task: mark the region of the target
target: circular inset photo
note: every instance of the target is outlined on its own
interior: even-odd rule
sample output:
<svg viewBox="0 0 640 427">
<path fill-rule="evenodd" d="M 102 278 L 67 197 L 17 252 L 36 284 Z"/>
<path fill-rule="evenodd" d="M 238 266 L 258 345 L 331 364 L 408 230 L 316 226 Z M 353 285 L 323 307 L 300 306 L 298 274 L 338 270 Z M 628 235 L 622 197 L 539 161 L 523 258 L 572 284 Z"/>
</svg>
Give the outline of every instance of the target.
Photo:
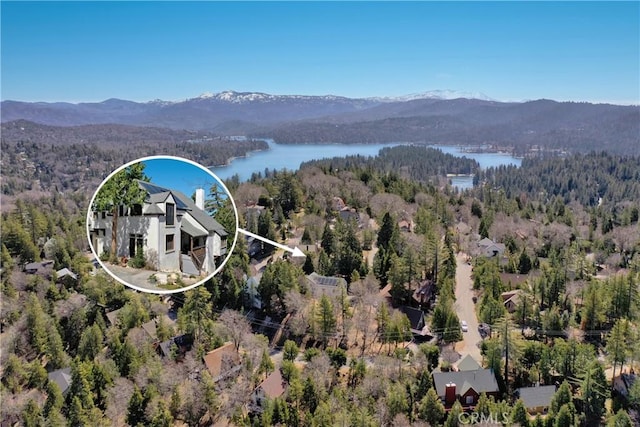
<svg viewBox="0 0 640 427">
<path fill-rule="evenodd" d="M 161 294 L 180 292 L 196 287 L 215 275 L 226 263 L 236 244 L 238 219 L 235 203 L 224 183 L 208 169 L 190 160 L 172 156 L 152 156 L 139 159 L 119 167 L 104 180 L 93 195 L 87 215 L 87 232 L 91 249 L 103 268 L 117 280 L 136 290 Z"/>
</svg>

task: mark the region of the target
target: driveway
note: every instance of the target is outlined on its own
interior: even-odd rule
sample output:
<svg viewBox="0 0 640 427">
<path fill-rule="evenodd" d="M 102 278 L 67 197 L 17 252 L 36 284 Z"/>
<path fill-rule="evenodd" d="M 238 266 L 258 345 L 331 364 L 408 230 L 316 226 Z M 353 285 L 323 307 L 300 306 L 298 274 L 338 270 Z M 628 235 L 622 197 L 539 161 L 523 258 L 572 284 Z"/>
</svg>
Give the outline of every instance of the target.
<svg viewBox="0 0 640 427">
<path fill-rule="evenodd" d="M 478 330 L 478 321 L 475 310 L 475 305 L 472 299 L 474 294 L 473 290 L 472 267 L 466 262 L 467 254 L 459 253 L 456 258 L 457 263 L 456 274 L 456 287 L 455 292 L 456 300 L 454 307 L 460 320 L 465 320 L 468 325 L 468 332 L 462 332 L 463 341 L 457 343 L 455 348 L 463 357 L 468 354 L 480 363 L 482 360 L 479 344 L 482 340 Z"/>
<path fill-rule="evenodd" d="M 153 292 L 158 291 L 167 291 L 168 288 L 157 286 L 148 279 L 159 272 L 149 270 L 118 266 L 109 263 L 105 263 L 107 269 L 121 280 L 127 283 Z M 187 278 L 183 278 L 184 284 L 185 287 L 195 283 L 198 279 Z"/>
</svg>

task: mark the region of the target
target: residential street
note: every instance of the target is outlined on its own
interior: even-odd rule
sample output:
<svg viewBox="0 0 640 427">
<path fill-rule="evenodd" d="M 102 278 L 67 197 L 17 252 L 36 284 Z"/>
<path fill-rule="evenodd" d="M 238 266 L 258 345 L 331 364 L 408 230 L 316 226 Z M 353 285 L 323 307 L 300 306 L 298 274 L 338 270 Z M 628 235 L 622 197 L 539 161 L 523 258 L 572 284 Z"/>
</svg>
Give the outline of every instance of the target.
<svg viewBox="0 0 640 427">
<path fill-rule="evenodd" d="M 466 261 L 467 255 L 463 253 L 459 253 L 456 258 L 457 262 L 456 275 L 456 288 L 455 292 L 456 300 L 454 307 L 459 317 L 460 321 L 465 320 L 468 324 L 468 332 L 463 332 L 463 341 L 456 344 L 456 349 L 463 357 L 468 354 L 480 363 L 482 360 L 480 349 L 478 345 L 481 341 L 481 337 L 478 331 L 478 320 L 475 311 L 475 306 L 472 299 L 473 295 L 472 267 Z"/>
</svg>

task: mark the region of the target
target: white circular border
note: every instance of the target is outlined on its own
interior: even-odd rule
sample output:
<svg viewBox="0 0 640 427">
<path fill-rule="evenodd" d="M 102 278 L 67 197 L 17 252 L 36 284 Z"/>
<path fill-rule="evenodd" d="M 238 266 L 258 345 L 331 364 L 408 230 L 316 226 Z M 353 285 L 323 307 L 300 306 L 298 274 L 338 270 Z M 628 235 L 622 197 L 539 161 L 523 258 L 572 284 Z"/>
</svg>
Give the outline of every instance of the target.
<svg viewBox="0 0 640 427">
<path fill-rule="evenodd" d="M 230 192 L 222 180 L 210 170 L 204 166 L 191 160 L 176 156 L 162 155 L 154 155 L 140 158 L 129 162 L 121 166 L 109 174 L 100 184 L 95 191 L 92 197 L 87 211 L 86 224 L 86 231 L 90 249 L 104 271 L 105 271 L 113 278 L 124 285 L 141 292 L 164 295 L 188 291 L 203 284 L 208 280 L 214 277 L 225 265 L 231 256 L 235 248 L 238 236 L 239 223 L 237 207 L 233 198 Z M 219 267 L 206 277 L 197 283 L 179 289 L 163 290 L 155 290 L 134 285 L 123 280 L 107 268 L 96 252 L 92 244 L 89 227 L 90 217 L 92 214 L 92 207 L 98 192 L 107 181 L 120 171 L 134 164 L 150 160 L 158 160 L 156 159 L 173 160 L 188 163 L 203 170 L 210 175 L 221 185 L 231 201 L 233 207 L 235 218 L 235 232 L 233 242 L 230 250 L 228 249 L 227 255 Z"/>
</svg>

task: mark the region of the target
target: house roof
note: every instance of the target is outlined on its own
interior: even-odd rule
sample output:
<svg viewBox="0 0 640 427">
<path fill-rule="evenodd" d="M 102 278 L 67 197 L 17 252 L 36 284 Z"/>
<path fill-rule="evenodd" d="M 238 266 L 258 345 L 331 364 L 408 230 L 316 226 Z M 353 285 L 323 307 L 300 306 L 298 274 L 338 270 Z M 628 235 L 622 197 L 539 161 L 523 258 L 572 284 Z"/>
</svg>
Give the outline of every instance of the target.
<svg viewBox="0 0 640 427">
<path fill-rule="evenodd" d="M 209 231 L 214 231 L 221 236 L 227 236 L 227 233 L 223 226 L 210 216 L 204 211 L 197 207 L 194 201 L 189 197 L 179 191 L 172 191 L 174 195 L 184 203 L 187 207 L 191 216 L 199 223 Z"/>
<path fill-rule="evenodd" d="M 529 387 L 525 387 L 517 389 L 517 392 L 522 400 L 526 408 L 548 407 L 556 391 L 556 387 L 553 385 L 546 385 L 548 386 Z"/>
<path fill-rule="evenodd" d="M 467 393 L 470 389 L 475 391 L 479 394 L 475 389 L 475 388 L 472 383 L 466 380 L 465 380 L 461 387 L 457 390 L 457 393 L 461 395 L 463 395 Z"/>
<path fill-rule="evenodd" d="M 56 383 L 60 389 L 63 395 L 71 385 L 72 381 L 71 370 L 70 366 L 66 368 L 60 369 L 53 371 L 48 374 L 48 380 Z"/>
<path fill-rule="evenodd" d="M 183 220 L 181 224 L 181 229 L 185 232 L 191 236 L 195 237 L 200 236 L 205 236 L 209 233 L 203 231 L 194 225 L 192 224 L 187 220 Z"/>
<path fill-rule="evenodd" d="M 479 394 L 483 392 L 489 393 L 496 392 L 499 390 L 495 376 L 492 370 L 488 369 L 480 369 L 471 371 L 445 372 L 433 372 L 433 381 L 439 396 L 444 397 L 447 383 L 452 383 L 461 386 L 456 391 L 457 394 L 464 394 L 469 388 L 473 388 L 474 391 Z M 463 390 L 464 386 L 467 388 Z"/>
<path fill-rule="evenodd" d="M 149 321 L 141 325 L 141 327 L 152 339 L 157 339 L 157 325 L 160 320 L 157 316 Z M 175 321 L 165 314 L 161 316 L 165 326 L 170 327 L 174 325 Z"/>
<path fill-rule="evenodd" d="M 421 303 L 425 297 L 430 298 L 433 292 L 433 288 L 434 286 L 433 281 L 427 279 L 421 282 L 413 294 L 413 298 L 416 302 Z"/>
<path fill-rule="evenodd" d="M 466 355 L 457 365 L 457 369 L 460 371 L 472 371 L 476 370 L 481 369 L 481 367 L 479 363 L 471 356 L 470 355 Z"/>
<path fill-rule="evenodd" d="M 193 340 L 191 336 L 187 334 L 182 334 L 184 335 L 177 336 L 165 341 L 161 342 L 159 345 L 160 350 L 163 356 L 168 357 L 171 353 L 171 348 L 174 344 L 178 347 L 182 347 L 182 346 L 190 348 L 193 342 Z"/>
<path fill-rule="evenodd" d="M 214 231 L 221 236 L 227 236 L 227 233 L 223 226 L 196 205 L 194 201 L 183 193 L 177 190 L 168 189 L 148 182 L 138 181 L 139 185 L 148 193 L 147 201 L 152 204 L 164 202 L 169 194 L 173 195 L 177 209 L 187 210 L 194 219 L 209 231 Z M 146 213 L 154 213 L 148 211 Z"/>
<path fill-rule="evenodd" d="M 240 360 L 239 356 L 236 352 L 232 342 L 228 342 L 222 346 L 211 351 L 203 356 L 204 363 L 215 381 L 220 379 L 229 373 L 240 364 Z"/>
<path fill-rule="evenodd" d="M 282 395 L 285 391 L 285 386 L 286 384 L 283 378 L 279 369 L 277 369 L 269 375 L 259 386 L 264 392 L 265 396 L 274 399 Z"/>
<path fill-rule="evenodd" d="M 483 247 L 487 247 L 491 245 L 496 244 L 490 239 L 485 237 L 477 243 L 479 247 L 480 246 Z"/>
<path fill-rule="evenodd" d="M 120 309 L 114 310 L 110 312 L 106 313 L 107 318 L 112 326 L 116 324 L 118 319 L 118 315 L 122 309 L 121 307 Z"/>
<path fill-rule="evenodd" d="M 409 228 L 409 230 L 412 226 L 412 222 L 410 222 L 406 220 L 402 220 L 398 222 L 398 227 L 401 228 Z"/>
<path fill-rule="evenodd" d="M 28 270 L 38 270 L 41 266 L 42 268 L 42 264 L 38 262 L 31 262 L 33 263 L 28 263 L 25 265 L 25 269 Z"/>
<path fill-rule="evenodd" d="M 424 325 L 424 313 L 422 310 L 407 306 L 402 306 L 398 309 L 407 316 L 411 324 L 411 328 L 417 330 L 421 329 Z"/>
<path fill-rule="evenodd" d="M 66 267 L 57 271 L 56 274 L 57 278 L 60 279 L 67 276 L 72 278 L 75 280 L 77 280 L 77 275 L 67 268 Z"/>
<path fill-rule="evenodd" d="M 345 291 L 347 290 L 347 284 L 345 279 L 338 277 L 322 276 L 314 272 L 306 276 L 312 294 L 315 298 L 319 298 L 323 295 L 332 296 L 338 296 L 341 291 L 341 284 Z"/>
<path fill-rule="evenodd" d="M 164 202 L 169 195 L 173 193 L 175 195 L 175 191 L 157 185 L 149 182 L 138 180 L 140 187 L 148 193 L 147 201 L 150 203 L 159 203 Z M 179 200 L 175 197 L 176 204 L 176 209 L 189 210 L 188 206 L 185 204 L 183 200 Z"/>
<path fill-rule="evenodd" d="M 306 277 L 314 284 L 324 286 L 333 286 L 337 287 L 341 284 L 346 285 L 345 279 L 338 277 L 322 276 L 314 272 Z"/>
<path fill-rule="evenodd" d="M 154 203 L 146 206 L 144 212 L 142 212 L 146 215 L 161 215 L 164 213 L 160 207 L 156 204 Z"/>
<path fill-rule="evenodd" d="M 514 296 L 520 292 L 520 290 L 516 289 L 515 290 L 505 291 L 507 292 L 502 292 L 501 295 L 502 300 L 506 302 L 506 301 L 510 299 Z"/>
</svg>

